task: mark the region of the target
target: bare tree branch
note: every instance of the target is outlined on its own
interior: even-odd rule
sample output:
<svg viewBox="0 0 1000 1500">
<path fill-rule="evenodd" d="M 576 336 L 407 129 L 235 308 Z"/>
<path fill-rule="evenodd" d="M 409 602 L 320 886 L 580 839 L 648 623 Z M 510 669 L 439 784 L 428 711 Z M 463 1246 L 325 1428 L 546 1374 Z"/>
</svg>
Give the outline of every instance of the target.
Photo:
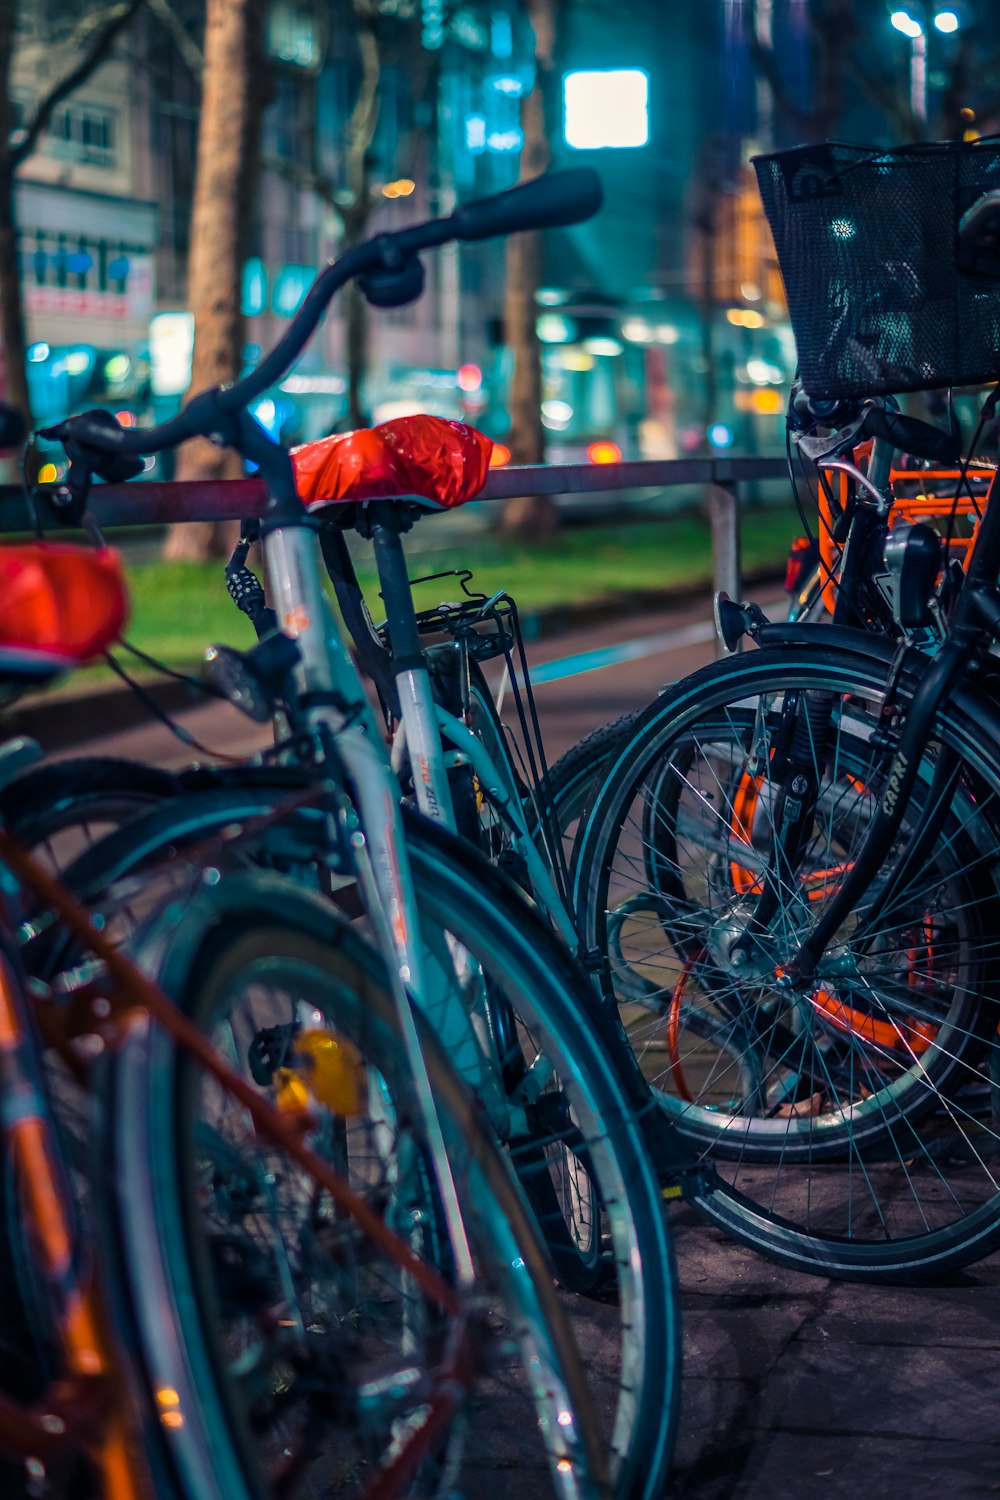
<svg viewBox="0 0 1000 1500">
<path fill-rule="evenodd" d="M 193 77 L 201 79 L 204 68 L 204 57 L 202 51 L 180 19 L 169 0 L 147 0 L 150 12 L 163 27 L 173 42 L 181 59 Z"/>
<path fill-rule="evenodd" d="M 91 34 L 91 39 L 80 61 L 53 86 L 37 105 L 34 116 L 18 140 L 9 146 L 9 157 L 12 167 L 16 169 L 31 153 L 59 103 L 73 93 L 107 57 L 115 39 L 141 7 L 145 0 L 124 0 L 106 11 L 102 21 Z"/>
<path fill-rule="evenodd" d="M 265 155 L 260 159 L 262 169 L 280 177 L 298 190 L 312 192 L 326 205 L 340 213 L 340 204 L 336 201 L 334 184 L 331 178 L 312 167 L 305 167 L 300 162 L 283 157 Z"/>
</svg>

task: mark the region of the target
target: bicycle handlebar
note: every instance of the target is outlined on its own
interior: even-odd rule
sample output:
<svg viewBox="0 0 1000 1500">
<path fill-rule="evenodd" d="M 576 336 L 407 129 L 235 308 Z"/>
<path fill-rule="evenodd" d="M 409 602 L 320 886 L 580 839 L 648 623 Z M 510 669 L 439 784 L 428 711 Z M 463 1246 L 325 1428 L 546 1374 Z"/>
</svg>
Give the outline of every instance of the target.
<svg viewBox="0 0 1000 1500">
<path fill-rule="evenodd" d="M 544 175 L 501 193 L 457 207 L 450 217 L 458 241 L 469 242 L 506 235 L 528 227 L 539 229 L 569 225 L 590 218 L 602 206 L 603 190 L 596 172 L 589 168 L 578 168 Z"/>
<path fill-rule="evenodd" d="M 949 466 L 957 465 L 962 455 L 961 437 L 956 433 L 939 428 L 918 418 L 884 408 L 873 406 L 866 409 L 863 424 L 864 435 L 886 440 L 895 448 L 905 453 Z"/>
<path fill-rule="evenodd" d="M 798 383 L 793 389 L 789 410 L 789 423 L 803 435 L 796 439 L 804 455 L 815 461 L 846 452 L 867 437 L 882 439 L 904 453 L 951 467 L 959 463 L 962 456 L 962 438 L 957 428 L 945 430 L 923 420 L 900 412 L 887 402 L 843 403 L 832 401 L 813 402 Z M 829 430 L 822 436 L 812 436 L 811 427 L 815 422 Z"/>
<path fill-rule="evenodd" d="M 216 388 L 194 397 L 175 418 L 152 428 L 125 429 L 87 412 L 40 431 L 42 435 L 97 455 L 159 453 L 197 435 L 224 442 L 233 435 L 230 421 L 285 374 L 310 338 L 336 292 L 351 279 L 376 272 L 400 275 L 399 305 L 419 294 L 420 285 L 402 280 L 402 272 L 424 250 L 457 240 L 470 242 L 527 230 L 569 225 L 589 218 L 600 208 L 604 193 L 598 175 L 592 168 L 578 168 L 547 174 L 508 190 L 460 205 L 448 216 L 377 236 L 352 248 L 320 272 L 284 334 L 254 370 L 230 386 Z"/>
</svg>

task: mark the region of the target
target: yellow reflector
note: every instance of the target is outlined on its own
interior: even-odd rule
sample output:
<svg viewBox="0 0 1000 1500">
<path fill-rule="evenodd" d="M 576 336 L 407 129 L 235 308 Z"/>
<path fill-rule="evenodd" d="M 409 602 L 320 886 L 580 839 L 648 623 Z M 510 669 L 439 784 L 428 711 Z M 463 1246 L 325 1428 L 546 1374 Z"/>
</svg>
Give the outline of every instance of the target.
<svg viewBox="0 0 1000 1500">
<path fill-rule="evenodd" d="M 362 1112 L 363 1063 L 359 1053 L 349 1042 L 324 1029 L 317 1028 L 303 1031 L 296 1040 L 294 1050 L 303 1063 L 309 1091 L 318 1103 L 342 1116 L 356 1115 Z"/>
<path fill-rule="evenodd" d="M 280 1112 L 291 1114 L 301 1114 L 308 1111 L 310 1099 L 310 1092 L 306 1084 L 295 1070 L 286 1068 L 276 1070 L 275 1077 L 276 1088 L 275 1105 Z"/>
</svg>

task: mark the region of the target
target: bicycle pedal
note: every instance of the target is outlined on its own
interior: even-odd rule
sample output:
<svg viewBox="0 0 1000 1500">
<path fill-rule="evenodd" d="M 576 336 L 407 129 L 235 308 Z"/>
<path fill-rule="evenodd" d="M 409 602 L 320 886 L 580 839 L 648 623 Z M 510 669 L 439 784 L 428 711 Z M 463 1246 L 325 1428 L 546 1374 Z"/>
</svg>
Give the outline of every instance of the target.
<svg viewBox="0 0 1000 1500">
<path fill-rule="evenodd" d="M 660 1179 L 660 1194 L 664 1201 L 693 1201 L 711 1195 L 718 1188 L 718 1172 L 712 1163 L 700 1163 L 685 1167 L 674 1168 Z"/>
</svg>

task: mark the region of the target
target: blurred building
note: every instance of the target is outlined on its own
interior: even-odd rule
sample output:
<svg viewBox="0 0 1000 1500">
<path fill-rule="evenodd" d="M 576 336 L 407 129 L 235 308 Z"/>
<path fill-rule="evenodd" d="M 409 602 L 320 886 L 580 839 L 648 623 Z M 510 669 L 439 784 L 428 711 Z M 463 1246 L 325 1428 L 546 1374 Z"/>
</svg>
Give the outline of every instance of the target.
<svg viewBox="0 0 1000 1500">
<path fill-rule="evenodd" d="M 610 4 L 581 2 L 563 7 L 552 128 L 554 166 L 593 164 L 605 180 L 607 207 L 589 224 L 549 236 L 545 286 L 539 291 L 538 328 L 544 348 L 544 416 L 554 457 L 575 456 L 602 442 L 605 456 L 673 456 L 705 445 L 774 446 L 793 353 L 745 148 L 759 124 L 745 57 L 727 32 L 727 7 L 663 5 L 662 0 L 634 0 L 624 16 Z M 17 189 L 32 398 L 38 420 L 95 403 L 140 419 L 173 411 L 188 383 L 192 327 L 184 305 L 197 127 L 198 81 L 153 20 L 144 16 L 105 65 L 56 111 L 38 150 L 21 170 Z M 409 15 L 406 47 L 387 48 L 381 74 L 379 115 L 368 163 L 369 233 L 449 209 L 455 200 L 510 186 L 519 168 L 521 97 L 533 82 L 532 38 L 513 0 L 444 7 L 441 0 L 394 1 L 386 10 Z M 247 365 L 279 335 L 320 266 L 339 251 L 343 230 L 337 201 L 305 184 L 310 172 L 335 185 L 343 178 L 345 129 L 356 87 L 356 57 L 349 35 L 320 36 L 315 4 L 272 0 L 268 39 L 274 74 L 273 98 L 264 115 L 263 166 L 243 278 Z M 488 243 L 449 249 L 426 257 L 427 294 L 411 307 L 369 315 L 365 409 L 375 420 L 417 408 L 470 419 L 502 440 L 509 362 L 501 342 L 504 246 Z M 287 438 L 310 438 L 335 428 L 346 411 L 344 322 L 336 307 L 292 374 L 257 407 L 261 420 Z M 598 105 L 593 121 L 636 112 L 635 87 L 643 89 L 646 135 L 606 145 L 598 135 L 574 140 L 561 78 L 570 74 L 623 75 L 628 109 Z M 66 64 L 33 33 L 28 19 L 16 59 L 13 96 L 23 112 Z"/>
<path fill-rule="evenodd" d="M 150 319 L 156 309 L 156 280 L 160 214 L 151 169 L 148 104 L 143 83 L 122 59 L 105 64 L 79 93 L 58 104 L 38 150 L 27 160 L 17 177 L 16 209 L 20 232 L 20 267 L 27 321 L 29 385 L 36 421 L 50 420 L 85 405 L 125 406 L 144 401 L 148 386 L 148 340 Z M 71 60 L 51 47 L 34 7 L 21 7 L 19 42 L 11 81 L 15 122 L 29 117 L 36 101 L 66 70 Z"/>
</svg>

